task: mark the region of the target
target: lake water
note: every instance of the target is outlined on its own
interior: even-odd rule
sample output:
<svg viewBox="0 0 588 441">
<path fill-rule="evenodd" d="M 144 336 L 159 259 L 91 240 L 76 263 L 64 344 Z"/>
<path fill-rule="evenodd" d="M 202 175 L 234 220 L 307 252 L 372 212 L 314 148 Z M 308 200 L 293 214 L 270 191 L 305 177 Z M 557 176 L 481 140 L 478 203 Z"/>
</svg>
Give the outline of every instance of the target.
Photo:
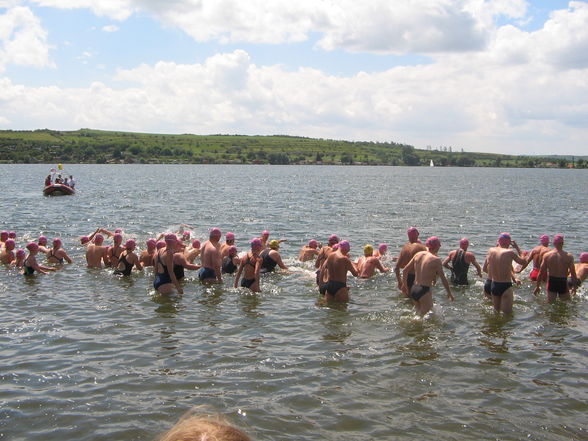
<svg viewBox="0 0 588 441">
<path fill-rule="evenodd" d="M 585 286 L 570 304 L 545 305 L 544 295 L 534 298 L 526 269 L 524 283 L 515 290 L 515 313 L 510 319 L 496 315 L 482 297 L 482 282 L 471 273 L 472 286 L 455 290 L 456 302 L 448 302 L 441 288 L 435 289 L 435 314 L 430 320 L 416 320 L 411 303 L 400 296 L 392 273 L 365 280 L 350 279 L 352 301 L 345 307 L 320 307 L 311 268 L 294 261 L 300 246 L 313 237 L 324 242 L 332 232 L 351 241 L 353 257 L 358 257 L 364 244 L 387 242 L 395 255 L 406 240 L 406 227 L 417 225 L 423 239 L 433 234 L 441 236 L 443 257 L 466 235 L 480 262 L 501 231 L 509 231 L 524 250 L 534 247 L 540 234 L 564 233 L 567 250 L 576 255 L 587 250 L 588 172 L 580 170 L 374 167 L 145 165 L 74 165 L 66 167 L 76 178 L 79 191 L 74 197 L 42 197 L 41 190 L 48 165 L 0 165 L 0 229 L 17 231 L 22 248 L 27 238 L 61 235 L 74 263 L 54 273 L 27 278 L 0 267 L 0 440 L 152 440 L 194 405 L 210 405 L 259 440 L 588 440 L 588 305 Z M 177 228 L 180 223 L 190 224 L 202 240 L 211 226 L 235 232 L 240 251 L 266 228 L 274 238 L 289 239 L 280 250 L 292 272 L 264 276 L 260 295 L 232 288 L 229 276 L 223 285 L 205 289 L 189 271 L 182 296 L 154 295 L 152 269 L 123 280 L 107 270 L 87 270 L 77 238 L 98 228 L 123 228 L 127 236 L 143 241 L 157 233 Z"/>
</svg>

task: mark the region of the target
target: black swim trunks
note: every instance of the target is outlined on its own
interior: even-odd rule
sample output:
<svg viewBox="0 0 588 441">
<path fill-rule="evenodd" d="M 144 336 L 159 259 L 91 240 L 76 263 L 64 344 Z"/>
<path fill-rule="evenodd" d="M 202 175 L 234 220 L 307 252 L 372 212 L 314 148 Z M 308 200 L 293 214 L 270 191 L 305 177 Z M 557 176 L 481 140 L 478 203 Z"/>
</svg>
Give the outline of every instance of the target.
<svg viewBox="0 0 588 441">
<path fill-rule="evenodd" d="M 202 281 L 208 279 L 216 279 L 216 274 L 214 269 L 205 267 L 203 267 L 199 270 L 198 274 L 198 277 L 200 281 Z"/>
<path fill-rule="evenodd" d="M 253 284 L 255 281 L 255 279 L 248 279 L 243 278 L 241 281 L 240 285 L 241 287 L 250 288 Z"/>
<path fill-rule="evenodd" d="M 346 288 L 346 284 L 345 282 L 333 281 L 328 281 L 320 288 L 323 289 L 328 294 L 335 296 L 338 291 L 342 288 Z"/>
<path fill-rule="evenodd" d="M 409 292 L 410 292 L 415 280 L 415 274 L 413 273 L 409 273 L 407 277 L 407 288 Z"/>
<path fill-rule="evenodd" d="M 567 278 L 555 277 L 549 276 L 546 288 L 548 292 L 552 292 L 556 293 L 560 295 L 567 294 L 568 290 Z"/>
<path fill-rule="evenodd" d="M 431 288 L 427 286 L 417 285 L 413 285 L 410 291 L 410 296 L 413 300 L 418 301 L 425 295 L 429 292 Z"/>
<path fill-rule="evenodd" d="M 512 287 L 512 283 L 510 282 L 498 282 L 492 281 L 491 286 L 491 291 L 490 291 L 493 296 L 501 297 L 505 291 Z"/>
</svg>

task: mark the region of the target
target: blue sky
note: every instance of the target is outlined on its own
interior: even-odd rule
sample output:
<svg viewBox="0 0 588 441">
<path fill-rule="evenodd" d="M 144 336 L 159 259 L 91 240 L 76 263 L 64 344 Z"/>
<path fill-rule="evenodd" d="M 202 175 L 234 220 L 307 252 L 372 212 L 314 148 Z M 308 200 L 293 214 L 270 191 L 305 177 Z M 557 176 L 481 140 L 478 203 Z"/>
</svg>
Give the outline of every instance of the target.
<svg viewBox="0 0 588 441">
<path fill-rule="evenodd" d="M 419 148 L 446 146 L 472 151 L 524 154 L 588 154 L 588 1 L 526 0 L 338 0 L 271 0 L 0 0 L 0 129 L 71 129 L 87 128 L 165 133 L 272 135 L 283 134 L 348 140 L 404 142 Z"/>
</svg>

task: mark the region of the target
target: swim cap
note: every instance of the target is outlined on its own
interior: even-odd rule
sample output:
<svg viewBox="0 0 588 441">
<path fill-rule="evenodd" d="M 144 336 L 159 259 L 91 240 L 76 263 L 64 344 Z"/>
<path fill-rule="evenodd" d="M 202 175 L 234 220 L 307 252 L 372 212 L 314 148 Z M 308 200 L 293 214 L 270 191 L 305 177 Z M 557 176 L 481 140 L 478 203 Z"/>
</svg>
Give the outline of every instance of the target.
<svg viewBox="0 0 588 441">
<path fill-rule="evenodd" d="M 60 238 L 54 238 L 52 244 L 53 242 L 53 247 L 60 247 L 62 244 L 62 242 Z"/>
<path fill-rule="evenodd" d="M 279 248 L 279 241 L 274 239 L 275 240 L 271 240 L 268 245 L 270 249 L 275 249 Z"/>
<path fill-rule="evenodd" d="M 5 241 L 8 239 L 9 235 L 10 234 L 6 231 L 2 231 L 1 233 L 0 231 L 0 240 L 4 242 Z"/>
<path fill-rule="evenodd" d="M 410 227 L 407 231 L 407 235 L 409 239 L 410 240 L 414 242 L 415 241 L 418 239 L 419 233 L 418 229 L 415 227 Z"/>
<path fill-rule="evenodd" d="M 459 243 L 461 249 L 466 250 L 469 246 L 469 239 L 467 238 L 462 238 Z"/>
<path fill-rule="evenodd" d="M 90 240 L 88 236 L 82 236 L 80 239 L 81 244 L 85 244 L 89 242 L 89 240 Z"/>
<path fill-rule="evenodd" d="M 8 234 L 8 237 L 12 239 L 15 239 L 17 235 L 16 234 L 14 231 L 10 231 Z"/>
<path fill-rule="evenodd" d="M 427 239 L 425 243 L 425 246 L 431 250 L 435 250 L 440 248 L 441 244 L 440 239 L 436 236 L 432 236 Z"/>
<path fill-rule="evenodd" d="M 161 241 L 157 241 L 156 246 L 156 247 L 158 250 L 163 248 L 166 247 L 166 243 L 167 242 L 159 240 Z"/>
<path fill-rule="evenodd" d="M 258 248 L 262 247 L 262 243 L 261 239 L 257 238 L 255 238 L 251 240 L 250 244 L 252 249 L 254 248 Z"/>
<path fill-rule="evenodd" d="M 373 253 L 373 246 L 369 244 L 366 244 L 363 249 L 364 253 L 364 255 L 372 255 Z"/>
<path fill-rule="evenodd" d="M 124 231 L 120 228 L 115 229 L 115 234 L 120 234 Z"/>
<path fill-rule="evenodd" d="M 225 236 L 227 241 L 234 240 L 235 240 L 235 236 L 234 233 L 230 232 L 227 232 Z"/>
<path fill-rule="evenodd" d="M 545 234 L 543 235 L 541 235 L 539 239 L 541 244 L 546 245 L 550 244 L 549 243 L 549 236 Z"/>
<path fill-rule="evenodd" d="M 16 252 L 16 256 L 21 258 L 25 256 L 26 252 L 22 249 L 18 249 Z"/>
<path fill-rule="evenodd" d="M 146 241 L 147 248 L 148 247 L 150 249 L 155 248 L 157 243 L 155 239 L 151 238 Z"/>
<path fill-rule="evenodd" d="M 113 239 L 114 243 L 121 243 L 123 238 L 122 234 L 118 233 L 116 233 L 115 235 L 114 233 Z"/>
<path fill-rule="evenodd" d="M 579 257 L 580 263 L 588 263 L 588 252 L 582 252 Z"/>
<path fill-rule="evenodd" d="M 202 243 L 198 240 L 196 239 L 192 241 L 192 247 L 195 248 L 200 248 L 201 244 Z"/>
<path fill-rule="evenodd" d="M 210 229 L 209 236 L 211 238 L 218 237 L 219 239 L 222 235 L 220 228 L 214 227 Z"/>
<path fill-rule="evenodd" d="M 125 242 L 124 247 L 127 249 L 131 250 L 135 248 L 136 247 L 136 243 L 134 239 L 129 239 Z"/>
<path fill-rule="evenodd" d="M 37 251 L 39 249 L 39 245 L 38 244 L 34 242 L 31 242 L 26 245 L 26 247 L 27 249 L 32 252 L 33 251 Z"/>
<path fill-rule="evenodd" d="M 47 238 L 44 236 L 39 236 L 38 240 L 38 244 L 41 245 L 46 245 L 47 243 Z"/>
<path fill-rule="evenodd" d="M 564 242 L 564 236 L 560 234 L 556 234 L 553 238 L 553 244 L 563 244 Z"/>
<path fill-rule="evenodd" d="M 262 232 L 262 236 L 266 237 L 270 235 L 270 232 L 267 230 L 265 230 Z"/>
<path fill-rule="evenodd" d="M 340 239 L 339 238 L 336 234 L 333 234 L 329 237 L 328 242 L 331 245 L 338 243 Z"/>
<path fill-rule="evenodd" d="M 191 231 L 187 230 L 185 230 L 184 232 L 183 230 L 182 237 L 185 241 L 186 240 L 190 239 L 191 235 Z"/>
<path fill-rule="evenodd" d="M 173 243 L 177 242 L 177 237 L 176 235 L 172 233 L 169 233 L 164 236 L 165 243 Z"/>
<path fill-rule="evenodd" d="M 94 238 L 94 243 L 99 244 L 101 244 L 103 242 L 104 238 L 101 234 L 96 234 Z"/>
<path fill-rule="evenodd" d="M 236 254 L 237 252 L 237 247 L 235 246 L 230 246 L 228 250 L 228 253 L 231 254 Z"/>
<path fill-rule="evenodd" d="M 500 234 L 498 240 L 498 244 L 503 247 L 508 247 L 512 241 L 510 236 L 509 233 L 504 232 Z"/>
<path fill-rule="evenodd" d="M 318 246 L 318 242 L 315 240 L 313 239 L 308 242 L 308 246 L 311 248 L 317 248 Z"/>
<path fill-rule="evenodd" d="M 386 252 L 388 248 L 388 245 L 385 243 L 381 243 L 378 248 L 379 252 L 382 254 Z"/>
<path fill-rule="evenodd" d="M 339 242 L 339 249 L 342 251 L 349 251 L 350 249 L 350 245 L 348 241 L 346 240 L 342 240 L 344 241 Z"/>
<path fill-rule="evenodd" d="M 11 239 L 7 239 L 5 242 L 5 244 L 6 250 L 10 251 L 14 249 L 15 247 L 15 241 Z"/>
</svg>

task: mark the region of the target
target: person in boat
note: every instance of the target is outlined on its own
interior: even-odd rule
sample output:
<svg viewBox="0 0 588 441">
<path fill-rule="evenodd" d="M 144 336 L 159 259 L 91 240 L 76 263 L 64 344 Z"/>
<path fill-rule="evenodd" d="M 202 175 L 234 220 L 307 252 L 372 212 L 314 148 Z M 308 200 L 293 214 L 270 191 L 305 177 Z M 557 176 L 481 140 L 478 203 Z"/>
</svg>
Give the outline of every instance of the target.
<svg viewBox="0 0 588 441">
<path fill-rule="evenodd" d="M 139 260 L 143 267 L 154 266 L 154 257 L 156 253 L 156 243 L 157 243 L 155 239 L 151 238 L 146 241 L 147 249 L 143 251 L 140 255 Z"/>
<path fill-rule="evenodd" d="M 177 238 L 175 234 L 169 233 L 164 236 L 165 240 L 165 246 L 157 251 L 154 258 L 155 279 L 153 285 L 155 290 L 162 294 L 170 294 L 173 290 L 174 286 L 179 294 L 183 294 L 183 290 L 173 270 L 173 262 L 174 254 Z"/>
<path fill-rule="evenodd" d="M 364 256 L 360 257 L 356 263 L 360 278 L 369 278 L 373 276 L 376 269 L 383 273 L 387 272 L 391 269 L 386 266 L 385 268 L 381 262 L 380 258 L 375 256 L 373 246 L 369 244 L 364 246 Z"/>
<path fill-rule="evenodd" d="M 204 283 L 222 283 L 222 274 L 221 272 L 222 260 L 220 256 L 220 244 L 219 242 L 222 236 L 221 230 L 215 227 L 210 230 L 209 239 L 202 245 L 201 254 L 201 259 L 202 267 L 199 272 L 198 276 L 200 281 Z"/>
<path fill-rule="evenodd" d="M 228 248 L 227 254 L 222 261 L 222 265 L 221 269 L 223 274 L 233 274 L 238 268 L 240 263 L 240 259 L 237 253 L 237 249 L 234 245 Z"/>
<path fill-rule="evenodd" d="M 71 176 L 70 174 L 69 185 L 73 190 L 75 187 L 75 181 L 72 174 Z"/>
<path fill-rule="evenodd" d="M 319 243 L 314 239 L 313 239 L 308 242 L 309 243 L 301 248 L 299 252 L 298 259 L 300 262 L 304 262 L 312 260 L 320 253 L 319 247 Z"/>
<path fill-rule="evenodd" d="M 58 174 L 56 178 L 55 179 L 55 184 L 62 184 L 63 180 L 61 174 Z"/>
<path fill-rule="evenodd" d="M 108 259 L 110 263 L 111 267 L 116 268 L 118 264 L 118 261 L 122 252 L 123 252 L 124 248 L 122 244 L 123 237 L 121 233 L 115 233 L 113 237 L 113 246 L 109 247 L 108 252 Z"/>
<path fill-rule="evenodd" d="M 136 242 L 132 239 L 128 239 L 124 245 L 124 249 L 121 253 L 119 257 L 117 266 L 114 272 L 115 275 L 130 276 L 134 266 L 139 272 L 143 270 L 139 257 L 135 254 Z"/>
<path fill-rule="evenodd" d="M 418 314 L 422 317 L 430 311 L 433 307 L 432 288 L 436 281 L 437 277 L 441 278 L 442 283 L 446 291 L 450 301 L 455 301 L 444 273 L 441 259 L 437 256 L 441 243 L 438 237 L 432 236 L 425 242 L 426 250 L 417 252 L 406 265 L 403 270 L 403 282 L 402 287 L 404 294 L 411 298 Z M 415 274 L 415 279 L 410 291 L 408 289 L 408 275 Z"/>
<path fill-rule="evenodd" d="M 64 260 L 71 264 L 72 260 L 65 251 L 62 247 L 62 242 L 60 238 L 54 238 L 52 243 L 54 247 L 48 251 L 47 256 L 47 262 L 52 263 L 63 264 Z"/>
<path fill-rule="evenodd" d="M 344 240 L 338 243 L 338 250 L 330 253 L 323 265 L 321 269 L 321 274 L 325 276 L 325 283 L 319 286 L 319 292 L 324 295 L 323 299 L 325 302 L 332 301 L 347 302 L 349 299 L 349 289 L 347 286 L 347 273 L 351 272 L 353 276 L 358 277 L 359 273 L 355 265 L 349 258 L 350 245 L 348 241 Z"/>
<path fill-rule="evenodd" d="M 278 240 L 271 240 L 268 244 L 268 248 L 264 249 L 261 253 L 262 262 L 261 271 L 262 274 L 266 273 L 273 272 L 276 266 L 278 266 L 284 270 L 288 270 L 288 268 L 283 262 L 279 251 L 280 244 Z"/>
<path fill-rule="evenodd" d="M 540 269 L 540 274 L 537 280 L 535 288 L 533 292 L 536 296 L 540 292 L 541 288 L 542 279 L 548 278 L 546 287 L 547 295 L 547 302 L 552 303 L 559 297 L 560 300 L 566 301 L 571 299 L 568 283 L 568 275 L 570 275 L 572 285 L 576 284 L 577 277 L 573 257 L 570 253 L 563 251 L 564 241 L 564 237 L 560 234 L 556 234 L 553 239 L 553 243 L 554 249 L 544 255 Z"/>
<path fill-rule="evenodd" d="M 228 257 L 228 252 L 229 248 L 235 245 L 235 237 L 234 233 L 230 232 L 227 232 L 225 236 L 225 243 L 222 244 L 220 250 L 221 255 L 221 259 L 224 259 L 227 255 Z"/>
<path fill-rule="evenodd" d="M 408 242 L 404 244 L 397 258 L 397 262 L 394 270 L 396 277 L 398 286 L 402 293 L 407 293 L 404 295 L 409 295 L 413 282 L 414 284 L 415 275 L 414 271 L 408 273 L 406 280 L 407 286 L 403 287 L 404 279 L 400 274 L 400 272 L 417 253 L 422 251 L 426 251 L 427 247 L 420 242 L 418 238 L 420 233 L 416 227 L 410 227 L 407 231 Z"/>
<path fill-rule="evenodd" d="M 37 261 L 36 257 L 39 251 L 39 245 L 34 242 L 30 242 L 26 247 L 29 252 L 28 256 L 24 259 L 23 264 L 23 275 L 28 276 L 33 275 L 36 271 L 43 274 L 46 274 L 51 271 L 55 271 L 56 268 L 47 267 L 39 264 Z"/>
<path fill-rule="evenodd" d="M 103 245 L 104 239 L 103 235 L 99 233 L 94 236 L 94 241 L 86 247 L 86 256 L 87 266 L 91 268 L 102 268 L 102 262 L 105 266 L 109 266 L 108 251 L 108 246 Z"/>
<path fill-rule="evenodd" d="M 4 242 L 4 247 L 0 248 L 0 263 L 5 264 L 11 264 L 16 258 L 14 250 L 16 245 L 15 241 L 11 239 L 7 239 L 5 243 Z"/>
<path fill-rule="evenodd" d="M 468 274 L 469 266 L 473 265 L 476 269 L 478 276 L 482 279 L 482 268 L 476 260 L 475 255 L 471 252 L 467 251 L 470 243 L 468 238 L 463 238 L 459 241 L 460 249 L 452 250 L 442 263 L 444 267 L 449 269 L 451 273 L 450 281 L 455 285 L 468 285 Z"/>
<path fill-rule="evenodd" d="M 64 179 L 63 185 L 68 186 L 69 186 L 68 178 L 66 176 Z"/>
<path fill-rule="evenodd" d="M 263 248 L 262 242 L 260 238 L 255 238 L 250 241 L 251 250 L 240 262 L 239 267 L 234 280 L 234 288 L 238 288 L 241 275 L 244 275 L 240 282 L 240 286 L 249 289 L 254 292 L 260 292 L 260 273 L 262 260 L 260 256 L 260 253 Z"/>
<path fill-rule="evenodd" d="M 575 282 L 572 278 L 568 278 L 568 285 L 572 291 L 573 294 L 575 294 L 578 287 L 582 286 L 581 285 L 588 276 L 588 252 L 582 252 L 579 257 L 579 263 L 575 263 L 576 278 Z"/>
<path fill-rule="evenodd" d="M 45 187 L 52 185 L 52 179 L 50 173 L 46 178 L 44 183 Z"/>
</svg>

